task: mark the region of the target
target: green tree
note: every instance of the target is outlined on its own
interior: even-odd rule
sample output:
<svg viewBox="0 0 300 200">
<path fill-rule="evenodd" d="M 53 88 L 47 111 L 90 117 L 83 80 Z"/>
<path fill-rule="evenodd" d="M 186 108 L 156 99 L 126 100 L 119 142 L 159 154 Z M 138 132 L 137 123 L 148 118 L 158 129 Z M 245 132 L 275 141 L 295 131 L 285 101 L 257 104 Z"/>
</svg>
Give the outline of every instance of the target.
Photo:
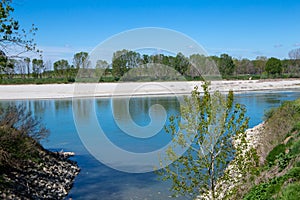
<svg viewBox="0 0 300 200">
<path fill-rule="evenodd" d="M 174 59 L 174 66 L 175 70 L 176 70 L 182 75 L 186 74 L 187 71 L 189 67 L 190 63 L 188 59 L 181 53 L 178 53 Z"/>
<path fill-rule="evenodd" d="M 59 60 L 55 62 L 54 62 L 53 66 L 54 68 L 54 72 L 59 76 L 68 76 L 69 74 L 70 65 L 69 64 L 67 60 L 62 59 L 60 60 Z"/>
<path fill-rule="evenodd" d="M 12 78 L 12 77 L 14 73 L 14 64 L 15 60 L 8 57 L 6 55 L 3 51 L 0 51 L 0 78 L 2 79 L 5 74 L 8 78 Z"/>
<path fill-rule="evenodd" d="M 236 69 L 236 73 L 239 74 L 255 74 L 256 70 L 254 66 L 254 64 L 251 60 L 244 58 L 240 60 L 236 60 L 236 65 L 235 63 Z"/>
<path fill-rule="evenodd" d="M 173 146 L 179 146 L 188 150 L 182 156 L 178 156 L 172 147 L 167 150 L 167 158 L 162 158 L 173 162 L 168 166 L 158 172 L 163 180 L 172 180 L 171 190 L 173 191 L 174 196 L 181 195 L 192 196 L 194 199 L 198 194 L 202 195 L 207 194 L 209 199 L 215 199 L 224 190 L 217 186 L 217 178 L 225 177 L 224 170 L 235 156 L 239 159 L 240 164 L 238 169 L 242 175 L 249 174 L 245 157 L 242 152 L 248 147 L 245 138 L 245 131 L 248 127 L 248 123 L 249 119 L 245 116 L 246 108 L 239 104 L 234 104 L 234 96 L 231 90 L 226 97 L 217 91 L 212 94 L 208 91 L 208 84 L 206 83 L 202 86 L 205 94 L 201 95 L 196 86 L 192 92 L 191 96 L 185 98 L 185 103 L 181 108 L 181 121 L 177 124 L 175 116 L 170 118 L 170 126 L 166 127 L 167 132 L 172 135 L 172 141 L 176 144 Z M 240 145 L 234 146 L 233 141 L 240 141 Z M 180 125 L 177 131 L 176 124 Z M 230 180 L 227 176 L 226 180 Z"/>
<path fill-rule="evenodd" d="M 109 63 L 107 61 L 103 60 L 97 60 L 95 69 L 95 73 L 96 77 L 101 77 L 106 75 L 109 65 Z"/>
<path fill-rule="evenodd" d="M 113 54 L 112 69 L 113 76 L 114 76 L 116 80 L 118 80 L 127 72 L 131 69 L 139 67 L 143 62 L 143 60 L 138 52 L 130 51 L 123 49 L 124 50 L 117 51 Z M 133 75 L 135 74 L 130 74 Z"/>
<path fill-rule="evenodd" d="M 268 74 L 272 75 L 281 74 L 283 69 L 282 68 L 282 64 L 281 60 L 277 59 L 278 58 L 271 57 L 266 63 L 265 69 Z"/>
<path fill-rule="evenodd" d="M 263 56 L 257 56 L 255 60 L 253 62 L 255 68 L 257 73 L 259 73 L 261 76 L 262 74 L 265 70 L 265 66 L 267 61 L 267 57 Z"/>
<path fill-rule="evenodd" d="M 77 69 L 81 68 L 82 69 L 87 69 L 89 66 L 88 53 L 86 52 L 78 52 L 80 53 L 76 53 L 73 58 L 73 63 L 75 68 Z"/>
<path fill-rule="evenodd" d="M 232 57 L 227 54 L 221 54 L 218 64 L 218 67 L 220 72 L 223 77 L 224 77 L 228 76 L 233 75 L 234 72 L 236 67 L 233 61 Z"/>
<path fill-rule="evenodd" d="M 32 61 L 32 65 L 33 75 L 35 78 L 39 78 L 38 77 L 42 78 L 43 69 L 44 67 L 43 60 L 41 59 L 33 59 Z"/>
<path fill-rule="evenodd" d="M 126 62 L 127 63 L 125 54 L 129 51 L 126 50 L 124 49 L 119 51 L 114 52 L 113 56 L 112 65 L 112 72 L 115 79 L 118 80 L 127 72 Z"/>
</svg>

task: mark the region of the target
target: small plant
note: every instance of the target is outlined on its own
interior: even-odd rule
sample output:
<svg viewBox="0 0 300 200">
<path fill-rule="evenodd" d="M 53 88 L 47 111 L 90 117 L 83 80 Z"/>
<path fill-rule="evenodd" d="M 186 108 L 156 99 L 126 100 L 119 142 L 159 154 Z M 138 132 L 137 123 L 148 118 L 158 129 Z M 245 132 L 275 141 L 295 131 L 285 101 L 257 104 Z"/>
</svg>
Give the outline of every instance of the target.
<svg viewBox="0 0 300 200">
<path fill-rule="evenodd" d="M 281 196 L 277 199 L 280 200 L 298 200 L 300 196 L 300 192 L 299 187 L 300 189 L 300 183 L 296 183 L 294 184 L 290 184 L 286 187 L 283 190 Z"/>
<path fill-rule="evenodd" d="M 279 172 L 280 172 L 287 167 L 290 161 L 293 157 L 291 154 L 280 153 L 280 154 L 276 156 L 277 163 L 279 168 Z"/>
<path fill-rule="evenodd" d="M 290 153 L 293 155 L 297 155 L 300 154 L 300 140 L 299 140 L 292 145 Z"/>
<path fill-rule="evenodd" d="M 276 160 L 278 155 L 280 155 L 280 154 L 285 152 L 285 146 L 284 144 L 280 144 L 275 147 L 274 148 L 268 155 L 266 158 L 266 160 L 268 163 L 269 167 L 273 166 L 275 164 L 275 160 Z"/>
</svg>

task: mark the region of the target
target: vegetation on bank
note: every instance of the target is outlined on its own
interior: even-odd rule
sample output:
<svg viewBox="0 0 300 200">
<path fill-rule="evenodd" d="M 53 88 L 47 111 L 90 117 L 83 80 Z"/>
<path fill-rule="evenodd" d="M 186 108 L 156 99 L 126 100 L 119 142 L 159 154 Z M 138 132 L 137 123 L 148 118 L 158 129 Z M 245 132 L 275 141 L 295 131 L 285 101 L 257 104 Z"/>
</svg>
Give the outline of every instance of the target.
<svg viewBox="0 0 300 200">
<path fill-rule="evenodd" d="M 6 108 L 0 108 L 0 169 L 1 174 L 0 175 L 2 181 L 3 179 L 2 175 L 8 170 L 15 169 L 22 169 L 22 168 L 26 162 L 39 162 L 40 158 L 39 153 L 42 148 L 38 142 L 48 136 L 49 131 L 40 123 L 40 121 L 32 117 L 31 113 L 26 111 L 25 107 L 18 107 L 10 106 Z"/>
<path fill-rule="evenodd" d="M 230 101 L 224 102 L 224 97 L 207 93 L 207 89 L 204 88 L 205 94 L 202 96 L 197 96 L 197 90 L 194 90 L 191 98 L 185 100 L 186 105 L 184 106 L 182 112 L 185 124 L 179 124 L 180 130 L 176 129 L 175 122 L 178 118 L 174 117 L 170 118 L 172 124 L 165 129 L 173 136 L 175 147 L 167 150 L 167 159 L 174 161 L 167 167 L 157 172 L 160 176 L 162 180 L 171 180 L 172 184 L 170 188 L 174 196 L 183 195 L 193 197 L 198 200 L 203 199 L 225 199 L 268 200 L 273 199 L 284 200 L 300 199 L 299 185 L 300 187 L 300 99 L 293 101 L 285 101 L 280 107 L 272 109 L 265 114 L 265 122 L 251 130 L 245 131 L 247 127 L 247 119 L 244 115 L 244 108 L 238 104 L 234 106 Z M 181 147 L 188 148 L 186 153 L 179 157 L 174 150 L 176 145 Z M 232 100 L 233 94 L 228 94 L 227 99 Z M 227 109 L 233 106 L 233 110 Z M 225 156 L 231 154 L 231 158 Z M 214 103 L 213 99 L 219 102 Z M 223 111 L 225 118 L 222 118 Z M 217 115 L 213 116 L 216 111 Z"/>
<path fill-rule="evenodd" d="M 300 193 L 299 189 L 300 183 L 300 99 L 297 100 L 285 102 L 278 108 L 267 113 L 264 131 L 261 133 L 260 144 L 257 150 L 261 159 L 261 165 L 259 169 L 259 174 L 253 181 L 253 186 L 244 197 L 245 200 L 258 200 L 256 199 L 265 200 L 275 199 L 282 200 L 295 200 L 300 198 Z"/>
<path fill-rule="evenodd" d="M 90 82 L 104 82 L 127 81 L 150 81 L 157 80 L 161 81 L 180 80 L 199 80 L 208 79 L 220 76 L 224 79 L 240 79 L 244 80 L 251 79 L 280 78 L 300 78 L 300 49 L 295 49 L 293 56 L 291 53 L 290 59 L 280 60 L 276 58 L 257 57 L 255 60 L 243 59 L 235 59 L 227 54 L 223 54 L 219 56 L 205 56 L 197 54 L 186 57 L 180 53 L 175 56 L 171 56 L 162 54 L 152 55 L 142 55 L 136 52 L 128 50 L 122 50 L 115 52 L 110 63 L 103 60 L 98 60 L 94 66 L 92 66 L 87 52 L 80 52 L 75 54 L 71 63 L 63 59 L 57 61 L 52 64 L 50 61 L 45 61 L 41 58 L 37 59 L 24 58 L 12 59 L 3 52 L 0 55 L 0 84 L 32 84 L 55 83 Z"/>
<path fill-rule="evenodd" d="M 25 107 L 19 106 L 9 106 L 5 108 L 0 108 L 0 199 L 64 199 L 72 187 L 75 176 L 79 173 L 80 169 L 75 162 L 70 160 L 64 155 L 46 150 L 40 145 L 39 141 L 46 138 L 49 132 L 42 124 L 27 111 Z"/>
</svg>

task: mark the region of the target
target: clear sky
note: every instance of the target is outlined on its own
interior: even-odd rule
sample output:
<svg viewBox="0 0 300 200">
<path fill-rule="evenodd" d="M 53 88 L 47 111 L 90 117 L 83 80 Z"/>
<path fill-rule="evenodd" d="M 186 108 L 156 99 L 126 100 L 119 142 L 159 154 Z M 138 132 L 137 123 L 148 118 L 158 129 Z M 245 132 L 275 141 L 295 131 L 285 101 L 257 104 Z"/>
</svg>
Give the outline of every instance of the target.
<svg viewBox="0 0 300 200">
<path fill-rule="evenodd" d="M 27 28 L 33 23 L 39 28 L 36 39 L 39 48 L 43 50 L 45 59 L 56 60 L 63 58 L 70 60 L 75 52 L 84 51 L 90 52 L 97 45 L 113 35 L 130 29 L 146 27 L 159 27 L 171 29 L 184 33 L 198 42 L 211 55 L 218 55 L 222 53 L 227 53 L 236 58 L 246 57 L 252 59 L 261 56 L 284 58 L 288 58 L 288 53 L 291 49 L 300 48 L 300 0 L 294 0 L 181 0 L 112 0 L 13 0 L 14 16 L 20 23 L 22 27 Z"/>
</svg>

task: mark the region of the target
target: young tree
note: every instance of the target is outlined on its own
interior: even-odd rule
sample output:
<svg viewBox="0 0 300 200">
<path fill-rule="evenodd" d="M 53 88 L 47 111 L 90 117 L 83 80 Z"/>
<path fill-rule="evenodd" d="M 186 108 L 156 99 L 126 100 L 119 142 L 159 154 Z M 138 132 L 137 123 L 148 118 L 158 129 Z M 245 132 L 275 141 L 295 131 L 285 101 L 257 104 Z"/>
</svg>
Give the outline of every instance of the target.
<svg viewBox="0 0 300 200">
<path fill-rule="evenodd" d="M 191 96 L 185 98 L 185 104 L 181 108 L 181 120 L 177 131 L 175 117 L 170 118 L 171 125 L 165 129 L 171 134 L 173 142 L 183 148 L 187 148 L 186 152 L 181 156 L 177 155 L 173 148 L 169 148 L 166 152 L 168 156 L 164 159 L 173 161 L 171 164 L 158 172 L 163 180 L 172 180 L 171 190 L 173 191 L 174 196 L 181 195 L 191 196 L 194 198 L 198 195 L 208 194 L 208 199 L 215 199 L 223 189 L 220 187 L 216 187 L 218 178 L 225 176 L 224 171 L 230 161 L 239 154 L 239 163 L 244 159 L 242 151 L 247 148 L 245 131 L 248 127 L 248 123 L 249 119 L 245 116 L 246 108 L 239 104 L 234 104 L 234 96 L 231 90 L 226 97 L 219 92 L 209 93 L 208 84 L 206 83 L 202 86 L 205 94 L 201 95 L 196 86 L 192 92 Z M 247 173 L 248 168 L 242 165 L 238 166 L 240 171 L 243 175 Z M 236 146 L 232 143 L 237 140 L 242 141 L 240 145 Z"/>
</svg>

